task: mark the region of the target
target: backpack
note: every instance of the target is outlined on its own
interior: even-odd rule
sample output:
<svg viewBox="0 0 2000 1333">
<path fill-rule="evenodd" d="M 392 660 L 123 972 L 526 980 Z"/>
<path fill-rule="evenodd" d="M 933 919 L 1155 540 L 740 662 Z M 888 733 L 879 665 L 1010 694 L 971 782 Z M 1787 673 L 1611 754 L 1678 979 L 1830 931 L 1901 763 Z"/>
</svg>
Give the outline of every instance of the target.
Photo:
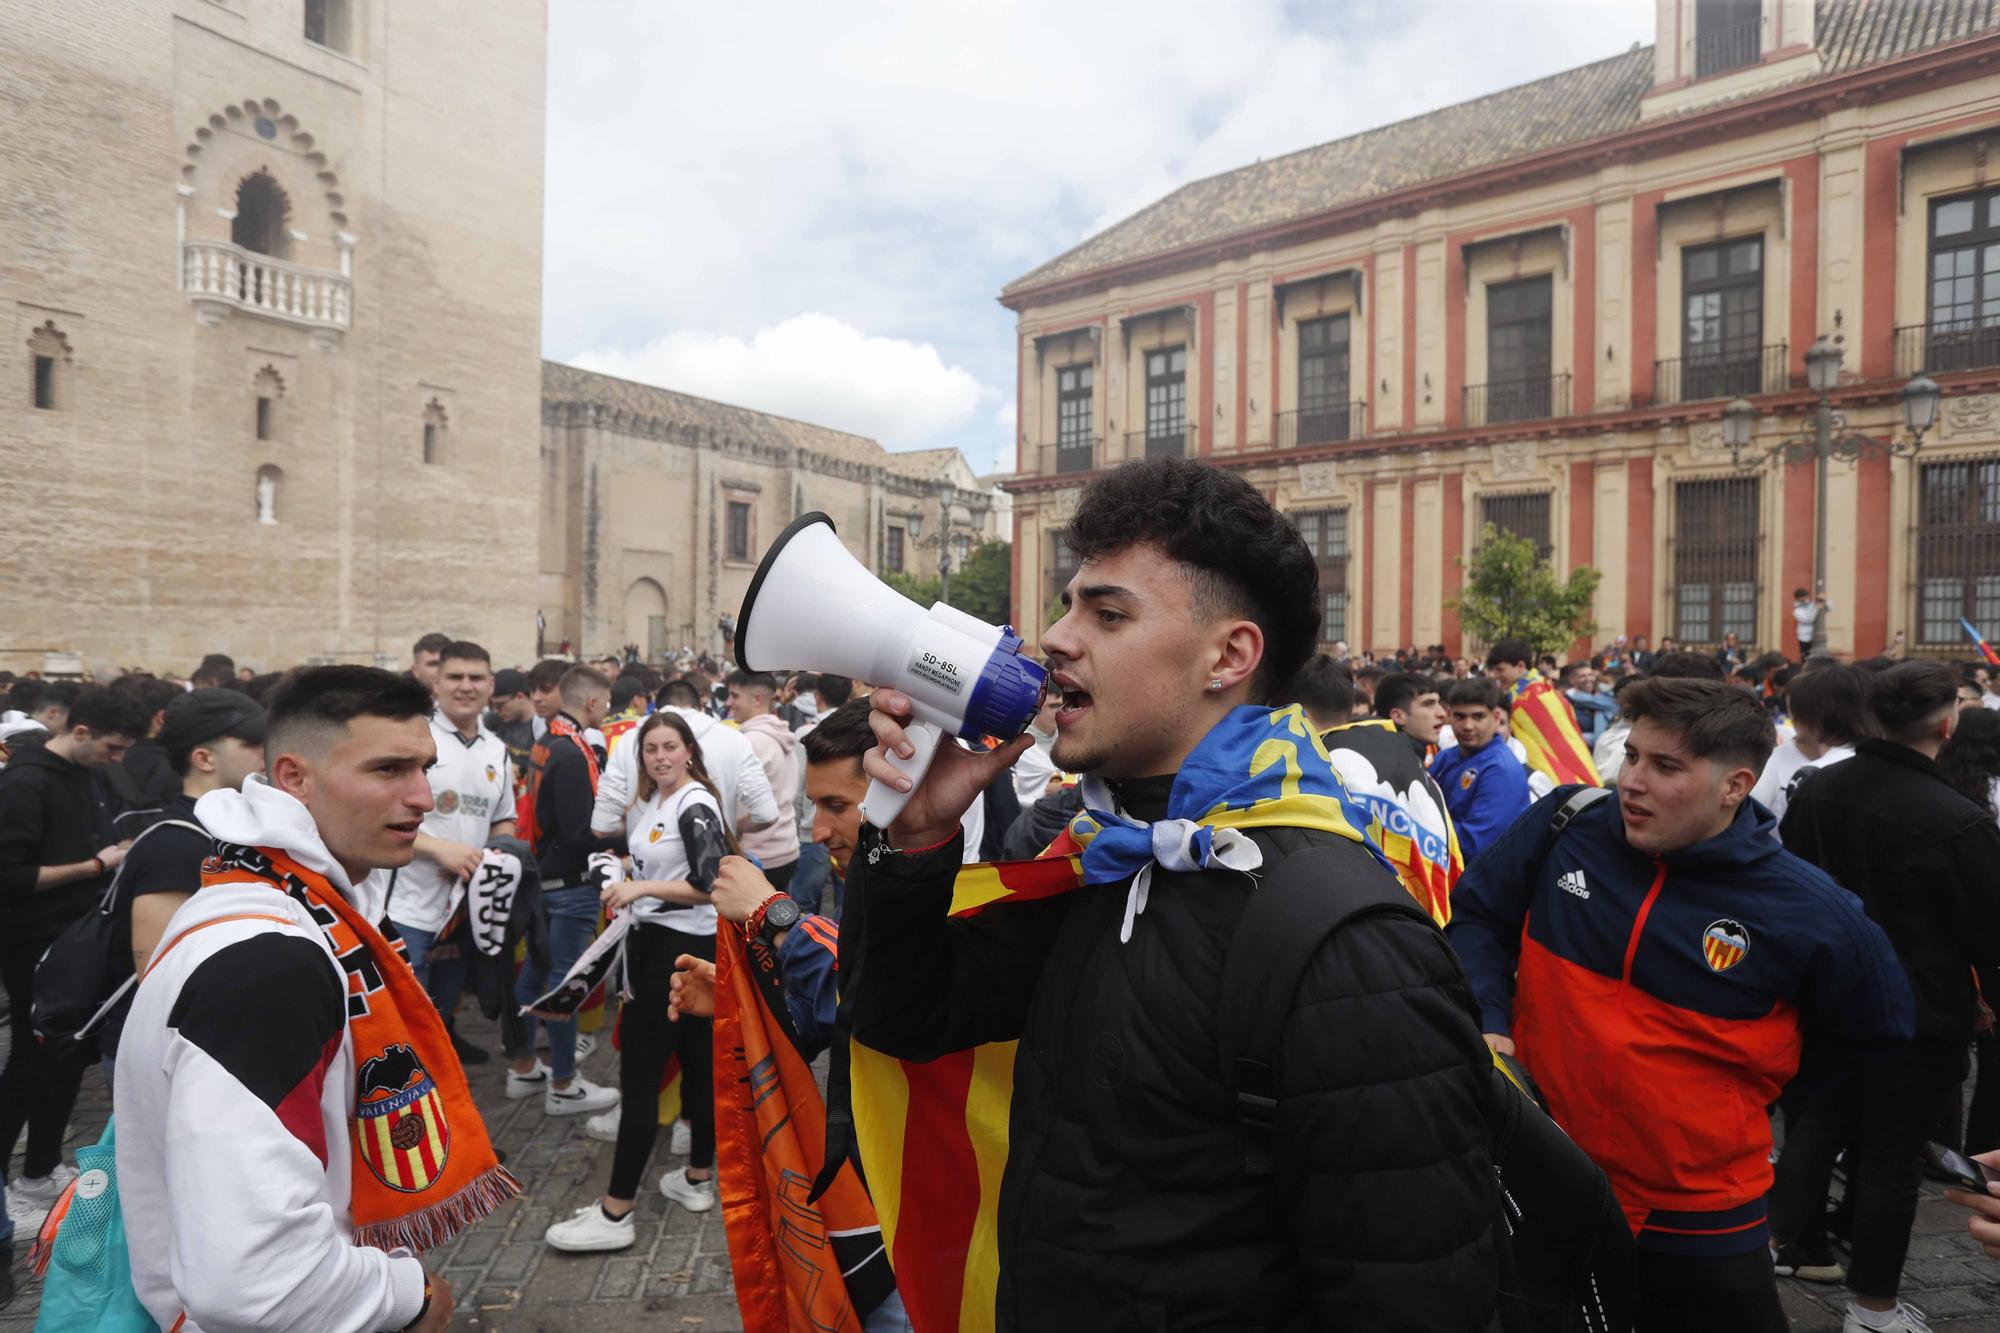
<svg viewBox="0 0 2000 1333">
<path fill-rule="evenodd" d="M 96 1146 L 77 1149 L 78 1173 L 45 1221 L 30 1258 L 33 1271 L 44 1280 L 35 1330 L 39 1333 L 157 1333 L 158 1327 L 136 1296 L 130 1274 L 129 1252 L 117 1187 L 114 1116 Z"/>
<path fill-rule="evenodd" d="M 34 976 L 31 1021 L 37 1038 L 57 1062 L 76 1063 L 93 1059 L 96 1036 L 108 1018 L 122 1009 L 138 979 L 132 969 L 129 902 L 120 895 L 128 862 L 122 863 L 95 908 L 67 926 L 38 959 Z M 161 820 L 142 831 L 134 841 L 133 848 L 159 828 L 172 826 L 190 830 L 205 838 L 210 835 L 200 825 L 181 820 Z"/>
<path fill-rule="evenodd" d="M 1500 1290 L 1504 1324 L 1535 1333 L 1628 1333 L 1633 1325 L 1633 1239 L 1605 1175 L 1546 1113 L 1521 1066 L 1495 1053 L 1487 1119 L 1500 1213 L 1510 1240 Z M 1255 888 L 1225 957 L 1218 1020 L 1219 1067 L 1236 1091 L 1239 1118 L 1250 1132 L 1249 1171 L 1262 1176 L 1275 1170 L 1267 1146 L 1276 1111 L 1275 1047 L 1306 969 L 1326 938 L 1352 920 L 1397 913 L 1434 926 L 1430 917 L 1394 876 L 1314 875 L 1321 847 L 1295 831 L 1275 831 L 1294 840 L 1276 844 L 1283 856 Z M 1580 811 L 1611 792 L 1585 787 L 1565 800 L 1550 830 L 1550 844 Z M 1269 849 L 1276 840 L 1265 834 L 1258 839 Z M 1461 970 L 1459 979 L 1468 998 L 1471 989 Z"/>
</svg>

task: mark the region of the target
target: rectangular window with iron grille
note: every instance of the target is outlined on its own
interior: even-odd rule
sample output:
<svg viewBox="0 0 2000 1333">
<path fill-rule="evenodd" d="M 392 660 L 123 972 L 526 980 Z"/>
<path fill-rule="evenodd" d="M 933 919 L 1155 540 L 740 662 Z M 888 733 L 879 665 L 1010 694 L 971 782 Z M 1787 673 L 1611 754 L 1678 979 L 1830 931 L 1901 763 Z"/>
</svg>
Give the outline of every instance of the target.
<svg viewBox="0 0 2000 1333">
<path fill-rule="evenodd" d="M 1146 352 L 1146 457 L 1151 458 L 1184 455 L 1187 426 L 1185 384 L 1186 348 L 1176 347 Z"/>
<path fill-rule="evenodd" d="M 1715 644 L 1732 632 L 1746 645 L 1755 642 L 1760 558 L 1759 525 L 1760 482 L 1756 476 L 1680 481 L 1674 487 L 1674 580 L 1676 604 L 1676 636 L 1686 644 Z"/>
<path fill-rule="evenodd" d="M 884 561 L 886 569 L 893 572 L 902 572 L 905 567 L 905 529 L 899 526 L 889 526 L 886 530 L 885 538 Z"/>
<path fill-rule="evenodd" d="M 1093 413 L 1094 368 L 1090 363 L 1058 369 L 1057 471 L 1061 473 L 1087 471 L 1094 467 Z"/>
<path fill-rule="evenodd" d="M 1684 308 L 1681 399 L 1687 401 L 1755 394 L 1762 391 L 1763 242 L 1761 236 L 1684 249 L 1682 257 Z"/>
<path fill-rule="evenodd" d="M 1347 508 L 1293 512 L 1292 518 L 1314 559 L 1318 569 L 1322 606 L 1321 643 L 1330 644 L 1348 639 L 1349 576 L 1350 558 Z"/>
<path fill-rule="evenodd" d="M 1298 413 L 1297 444 L 1306 445 L 1347 440 L 1349 433 L 1351 348 L 1350 343 L 1351 316 L 1344 314 L 1300 323 L 1298 330 Z"/>
<path fill-rule="evenodd" d="M 1543 419 L 1552 415 L 1552 275 L 1545 275 L 1487 286 L 1488 381 L 1485 420 L 1489 423 Z"/>
<path fill-rule="evenodd" d="M 1918 525 L 1916 533 L 1919 600 L 1918 642 L 1929 645 L 1961 645 L 1965 639 L 1958 621 L 1962 617 L 1989 636 L 2000 621 L 2000 457 L 1989 457 L 1922 464 L 1920 468 Z"/>
<path fill-rule="evenodd" d="M 1548 560 L 1552 554 L 1551 495 L 1548 491 L 1531 493 L 1481 496 L 1481 534 L 1489 524 L 1513 535 L 1526 538 L 1534 543 L 1538 558 Z"/>
<path fill-rule="evenodd" d="M 2000 191 L 1987 191 L 1934 202 L 1930 205 L 1928 323 L 1923 369 L 1929 372 L 1953 371 L 2000 365 Z"/>
<path fill-rule="evenodd" d="M 740 501 L 729 501 L 727 508 L 727 559 L 746 561 L 751 558 L 751 503 Z"/>
<path fill-rule="evenodd" d="M 1056 603 L 1076 573 L 1080 563 L 1062 532 L 1058 531 L 1050 535 L 1045 594 L 1045 607 Z"/>
<path fill-rule="evenodd" d="M 1762 0 L 1696 0 L 1696 77 L 1705 77 L 1758 63 L 1761 58 L 1761 22 Z"/>
</svg>

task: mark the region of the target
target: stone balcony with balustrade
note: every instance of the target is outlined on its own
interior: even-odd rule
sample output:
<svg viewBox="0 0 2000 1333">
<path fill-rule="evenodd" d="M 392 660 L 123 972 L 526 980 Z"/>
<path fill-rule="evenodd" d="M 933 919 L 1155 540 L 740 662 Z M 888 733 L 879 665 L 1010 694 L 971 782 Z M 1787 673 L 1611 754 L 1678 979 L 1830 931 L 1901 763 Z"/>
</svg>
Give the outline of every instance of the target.
<svg viewBox="0 0 2000 1333">
<path fill-rule="evenodd" d="M 327 347 L 351 326 L 352 278 L 345 272 L 307 267 L 245 249 L 226 241 L 190 240 L 183 243 L 182 284 L 203 323 L 214 324 L 239 311 L 313 330 L 315 343 Z"/>
</svg>

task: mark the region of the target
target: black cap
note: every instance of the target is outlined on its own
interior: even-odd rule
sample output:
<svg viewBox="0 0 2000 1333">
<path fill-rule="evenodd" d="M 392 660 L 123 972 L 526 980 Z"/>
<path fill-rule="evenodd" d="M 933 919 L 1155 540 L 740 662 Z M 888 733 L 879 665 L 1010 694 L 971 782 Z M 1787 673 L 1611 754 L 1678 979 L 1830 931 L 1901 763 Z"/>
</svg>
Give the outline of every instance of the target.
<svg viewBox="0 0 2000 1333">
<path fill-rule="evenodd" d="M 158 742 L 169 754 L 189 752 L 194 748 L 224 736 L 260 743 L 265 739 L 266 711 L 246 694 L 230 688 L 210 687 L 192 690 L 174 699 L 166 709 Z"/>
<path fill-rule="evenodd" d="M 495 676 L 494 698 L 502 698 L 526 693 L 528 688 L 527 674 L 517 669 L 509 668 L 498 671 Z"/>
</svg>

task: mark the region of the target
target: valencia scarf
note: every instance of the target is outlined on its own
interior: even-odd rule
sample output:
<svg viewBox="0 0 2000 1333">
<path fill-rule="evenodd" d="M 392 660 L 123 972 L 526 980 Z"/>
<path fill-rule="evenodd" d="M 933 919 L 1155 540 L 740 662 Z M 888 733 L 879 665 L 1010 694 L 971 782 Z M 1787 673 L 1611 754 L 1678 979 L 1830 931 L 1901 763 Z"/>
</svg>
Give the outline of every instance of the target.
<svg viewBox="0 0 2000 1333">
<path fill-rule="evenodd" d="M 949 1054 L 927 1063 L 901 1061 L 851 1041 L 849 1079 L 855 1138 L 904 1304 L 917 1333 L 985 1333 L 994 1326 L 998 1270 L 998 1191 L 1007 1156 L 1015 1042 L 1007 1040 Z M 1321 740 L 1299 707 L 1238 706 L 1217 723 L 1185 760 L 1172 786 L 1165 818 L 1148 824 L 1121 811 L 1101 782 L 1084 781 L 1085 808 L 1039 860 L 966 866 L 955 882 L 951 914 L 963 916 L 1132 877 L 1119 938 L 1129 942 L 1147 905 L 1154 871 L 1223 868 L 1250 873 L 1262 866 L 1262 850 L 1245 835 L 1249 829 L 1283 827 L 1319 830 L 1359 842 L 1390 870 L 1394 869 L 1366 833 L 1371 817 L 1346 790 Z"/>
<path fill-rule="evenodd" d="M 203 867 L 203 884 L 255 879 L 301 903 L 319 928 L 345 976 L 357 1102 L 349 1122 L 352 1139 L 351 1212 L 357 1244 L 385 1250 L 427 1251 L 444 1243 L 521 1191 L 518 1181 L 499 1164 L 439 1014 L 406 961 L 400 940 L 392 944 L 320 874 L 274 849 L 222 844 Z"/>
<path fill-rule="evenodd" d="M 587 768 L 591 790 L 595 794 L 600 780 L 600 768 L 596 752 L 586 740 L 577 724 L 565 714 L 559 713 L 549 721 L 545 735 L 531 748 L 525 795 L 517 804 L 517 834 L 535 851 L 539 851 L 540 829 L 536 807 L 543 777 L 553 746 L 564 741 L 576 746 L 583 755 Z"/>
</svg>

